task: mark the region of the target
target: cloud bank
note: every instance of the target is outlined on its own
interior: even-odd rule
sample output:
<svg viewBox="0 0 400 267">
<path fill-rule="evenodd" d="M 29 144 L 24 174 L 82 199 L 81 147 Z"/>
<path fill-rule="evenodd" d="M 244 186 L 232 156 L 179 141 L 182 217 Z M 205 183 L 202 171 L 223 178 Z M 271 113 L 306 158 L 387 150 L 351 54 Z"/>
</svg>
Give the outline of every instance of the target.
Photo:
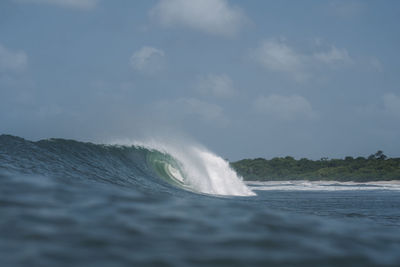
<svg viewBox="0 0 400 267">
<path fill-rule="evenodd" d="M 23 70 L 27 67 L 28 58 L 25 52 L 21 51 L 13 51 L 8 49 L 2 45 L 0 43 L 0 73 L 10 71 L 15 72 L 19 72 Z"/>
<path fill-rule="evenodd" d="M 213 74 L 209 74 L 209 75 L 200 78 L 196 88 L 198 92 L 199 92 L 204 95 L 222 98 L 232 97 L 235 92 L 232 79 L 227 75 L 225 74 L 221 74 L 217 75 Z"/>
<path fill-rule="evenodd" d="M 165 100 L 158 103 L 154 105 L 157 118 L 162 117 L 165 121 L 169 121 L 174 120 L 180 122 L 182 122 L 187 119 L 192 123 L 197 125 L 198 122 L 202 122 L 207 124 L 216 126 L 221 127 L 225 126 L 229 123 L 229 119 L 225 115 L 223 111 L 222 107 L 216 104 L 203 101 L 195 98 L 189 97 L 183 97 L 173 100 Z"/>
<path fill-rule="evenodd" d="M 165 64 L 165 54 L 163 50 L 148 46 L 144 46 L 136 52 L 134 52 L 130 59 L 130 62 L 133 68 L 137 71 L 147 73 L 154 73 L 163 69 Z"/>
<path fill-rule="evenodd" d="M 303 119 L 313 119 L 317 117 L 317 116 L 308 100 L 301 96 L 297 95 L 285 96 L 274 94 L 267 96 L 260 96 L 254 103 L 254 108 L 259 112 L 270 116 L 274 118 L 286 120 Z"/>
<path fill-rule="evenodd" d="M 160 0 L 156 6 L 150 11 L 150 17 L 157 21 L 160 24 L 165 27 L 175 27 L 188 28 L 210 34 L 226 36 L 232 36 L 238 33 L 245 23 L 246 19 L 244 14 L 238 7 L 230 5 L 226 0 Z"/>
<path fill-rule="evenodd" d="M 57 6 L 70 8 L 85 9 L 90 9 L 94 8 L 97 4 L 99 0 L 14 0 L 17 2 L 29 3 L 42 4 L 49 4 Z"/>
<path fill-rule="evenodd" d="M 332 45 L 329 49 L 325 49 L 321 51 L 316 51 L 309 53 L 302 53 L 290 46 L 283 40 L 268 39 L 263 41 L 259 47 L 250 52 L 250 56 L 253 60 L 261 65 L 268 71 L 279 72 L 287 75 L 297 81 L 304 81 L 313 76 L 313 73 L 317 71 L 321 67 L 344 65 L 351 63 L 352 60 L 346 49 L 339 49 Z"/>
<path fill-rule="evenodd" d="M 385 111 L 396 116 L 400 117 L 400 96 L 396 95 L 392 93 L 388 93 L 383 95 L 383 100 Z"/>
</svg>

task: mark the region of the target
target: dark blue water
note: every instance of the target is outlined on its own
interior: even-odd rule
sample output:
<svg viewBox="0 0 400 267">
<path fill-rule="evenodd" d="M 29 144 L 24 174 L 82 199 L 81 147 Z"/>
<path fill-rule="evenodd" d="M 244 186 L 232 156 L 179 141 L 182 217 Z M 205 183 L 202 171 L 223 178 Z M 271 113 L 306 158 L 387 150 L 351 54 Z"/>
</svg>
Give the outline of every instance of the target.
<svg viewBox="0 0 400 267">
<path fill-rule="evenodd" d="M 400 266 L 400 201 L 399 190 L 342 190 L 338 191 L 256 190 L 257 196 L 241 197 L 225 196 L 221 197 L 195 193 L 180 188 L 161 173 L 149 158 L 153 159 L 156 152 L 141 148 L 105 146 L 58 139 L 30 142 L 20 138 L 2 135 L 0 139 L 0 266 L 271 266 Z M 164 157 L 161 152 L 157 157 Z"/>
</svg>

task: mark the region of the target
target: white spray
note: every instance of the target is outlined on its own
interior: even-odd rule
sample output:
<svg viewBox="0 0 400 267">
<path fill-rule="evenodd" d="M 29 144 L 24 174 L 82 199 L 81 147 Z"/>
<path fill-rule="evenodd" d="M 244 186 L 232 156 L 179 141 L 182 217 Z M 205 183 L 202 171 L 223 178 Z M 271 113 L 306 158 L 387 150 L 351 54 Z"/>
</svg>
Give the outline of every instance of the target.
<svg viewBox="0 0 400 267">
<path fill-rule="evenodd" d="M 170 142 L 160 142 L 156 141 L 142 142 L 119 141 L 114 143 L 122 145 L 134 145 L 166 153 L 175 158 L 182 166 L 182 170 L 184 175 L 183 182 L 185 185 L 195 191 L 208 194 L 219 195 L 244 196 L 252 196 L 257 195 L 247 187 L 242 180 L 230 166 L 228 162 L 204 148 L 198 145 L 190 144 L 178 144 Z"/>
</svg>

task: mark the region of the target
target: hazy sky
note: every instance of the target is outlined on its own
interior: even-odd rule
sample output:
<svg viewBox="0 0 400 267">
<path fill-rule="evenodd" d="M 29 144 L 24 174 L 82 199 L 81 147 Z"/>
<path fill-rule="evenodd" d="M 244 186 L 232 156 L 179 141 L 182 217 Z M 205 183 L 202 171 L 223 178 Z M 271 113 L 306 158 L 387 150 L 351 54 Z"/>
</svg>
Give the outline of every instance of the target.
<svg viewBox="0 0 400 267">
<path fill-rule="evenodd" d="M 0 132 L 16 135 L 33 140 L 56 137 L 102 142 L 117 138 L 135 138 L 187 135 L 224 157 L 231 159 L 283 156 L 308 157 L 316 159 L 321 157 L 366 156 L 381 149 L 389 156 L 400 157 L 400 1 L 320 1 L 284 1 L 170 0 L 138 1 L 80 0 L 1 0 L 0 5 Z"/>
</svg>

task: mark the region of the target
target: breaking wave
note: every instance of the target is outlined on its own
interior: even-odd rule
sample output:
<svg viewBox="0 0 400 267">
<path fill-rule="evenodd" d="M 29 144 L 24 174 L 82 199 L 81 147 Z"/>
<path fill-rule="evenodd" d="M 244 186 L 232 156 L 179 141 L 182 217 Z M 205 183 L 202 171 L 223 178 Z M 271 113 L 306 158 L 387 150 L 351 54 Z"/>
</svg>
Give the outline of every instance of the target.
<svg viewBox="0 0 400 267">
<path fill-rule="evenodd" d="M 133 142 L 129 144 L 125 142 L 102 145 L 62 139 L 50 139 L 33 142 L 17 137 L 2 135 L 0 139 L 1 146 L 5 151 L 0 157 L 4 157 L 3 162 L 9 163 L 0 167 L 7 171 L 59 177 L 74 177 L 80 180 L 94 180 L 118 184 L 133 184 L 152 190 L 157 190 L 167 185 L 197 193 L 226 196 L 250 196 L 255 195 L 243 182 L 241 178 L 230 167 L 228 162 L 204 148 L 191 144 L 181 144 L 175 145 L 151 142 L 147 143 Z"/>
</svg>

